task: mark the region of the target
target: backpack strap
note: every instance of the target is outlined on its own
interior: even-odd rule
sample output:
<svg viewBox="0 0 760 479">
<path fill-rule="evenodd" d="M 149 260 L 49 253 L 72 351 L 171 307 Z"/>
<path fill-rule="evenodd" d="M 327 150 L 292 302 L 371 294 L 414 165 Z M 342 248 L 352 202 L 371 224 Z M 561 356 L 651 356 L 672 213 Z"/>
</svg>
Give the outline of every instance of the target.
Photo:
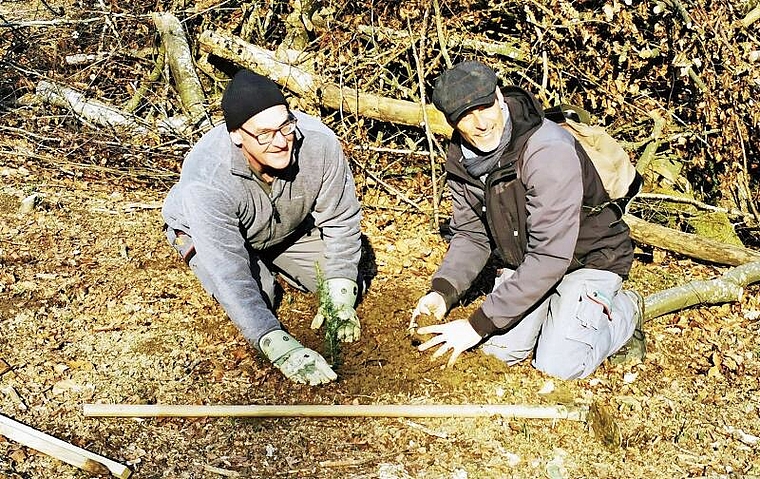
<svg viewBox="0 0 760 479">
<path fill-rule="evenodd" d="M 607 201 L 595 206 L 589 206 L 583 205 L 582 208 L 590 213 L 588 214 L 593 216 L 593 215 L 597 214 L 607 207 L 611 208 L 614 212 L 618 221 L 623 218 L 621 217 L 627 213 L 629 203 L 641 190 L 643 186 L 643 178 L 637 170 L 633 179 L 625 196 Z"/>
<path fill-rule="evenodd" d="M 591 116 L 589 112 L 577 106 L 568 104 L 560 104 L 544 109 L 544 113 L 546 118 L 558 124 L 564 123 L 568 119 L 573 120 L 579 123 L 588 124 L 590 123 Z"/>
</svg>

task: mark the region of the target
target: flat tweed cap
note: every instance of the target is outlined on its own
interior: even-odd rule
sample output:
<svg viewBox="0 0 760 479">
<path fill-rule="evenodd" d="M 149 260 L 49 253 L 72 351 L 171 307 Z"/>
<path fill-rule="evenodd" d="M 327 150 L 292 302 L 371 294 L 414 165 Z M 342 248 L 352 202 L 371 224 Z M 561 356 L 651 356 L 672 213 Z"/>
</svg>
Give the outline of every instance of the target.
<svg viewBox="0 0 760 479">
<path fill-rule="evenodd" d="M 467 61 L 458 64 L 441 74 L 436 81 L 432 99 L 434 104 L 446 117 L 449 123 L 453 125 L 457 123 L 462 116 L 470 110 L 477 107 L 491 105 L 496 99 L 496 89 L 498 81 L 494 71 L 483 63 L 476 61 Z"/>
<path fill-rule="evenodd" d="M 278 105 L 287 105 L 287 101 L 276 83 L 269 78 L 248 70 L 244 69 L 237 72 L 225 89 L 221 104 L 226 125 L 228 131 L 233 131 L 239 128 L 249 119 L 267 108 Z"/>
</svg>

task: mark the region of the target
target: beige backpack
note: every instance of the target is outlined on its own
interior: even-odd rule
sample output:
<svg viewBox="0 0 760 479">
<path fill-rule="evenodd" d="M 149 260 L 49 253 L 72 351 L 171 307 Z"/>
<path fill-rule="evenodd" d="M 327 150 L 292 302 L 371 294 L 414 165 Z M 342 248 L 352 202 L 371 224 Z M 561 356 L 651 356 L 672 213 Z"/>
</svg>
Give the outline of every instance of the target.
<svg viewBox="0 0 760 479">
<path fill-rule="evenodd" d="M 578 141 L 586 152 L 594 165 L 610 198 L 621 208 L 621 214 L 625 212 L 628 204 L 633 197 L 640 192 L 644 180 L 632 163 L 629 156 L 618 142 L 602 127 L 588 124 L 590 114 L 577 107 L 565 104 L 545 109 L 546 117 L 570 132 Z"/>
</svg>

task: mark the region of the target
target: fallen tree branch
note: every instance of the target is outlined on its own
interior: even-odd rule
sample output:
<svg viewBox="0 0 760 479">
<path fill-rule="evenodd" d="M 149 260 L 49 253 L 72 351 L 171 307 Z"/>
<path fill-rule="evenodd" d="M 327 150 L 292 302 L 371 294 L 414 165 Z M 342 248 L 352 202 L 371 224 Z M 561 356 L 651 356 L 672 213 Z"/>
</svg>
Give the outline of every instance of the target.
<svg viewBox="0 0 760 479">
<path fill-rule="evenodd" d="M 740 301 L 746 286 L 760 281 L 760 261 L 748 263 L 729 270 L 720 277 L 712 280 L 696 281 L 655 293 L 646 297 L 644 319 L 648 321 L 657 317 L 698 304 L 718 304 L 727 302 Z"/>
<path fill-rule="evenodd" d="M 38 83 L 35 94 L 43 101 L 53 105 L 69 109 L 81 120 L 97 125 L 122 130 L 129 130 L 140 137 L 148 133 L 148 128 L 138 118 L 111 105 L 95 99 L 87 99 L 84 94 L 67 87 L 43 80 Z"/>
<path fill-rule="evenodd" d="M 68 109 L 81 121 L 93 125 L 110 128 L 134 137 L 143 137 L 153 133 L 153 128 L 144 120 L 107 103 L 93 99 L 87 99 L 83 93 L 67 87 L 43 80 L 38 83 L 35 93 L 38 98 L 46 103 Z M 159 133 L 176 133 L 185 130 L 185 119 L 177 117 L 157 122 L 155 126 Z"/>
<path fill-rule="evenodd" d="M 760 17 L 760 5 L 753 8 L 740 22 L 743 27 L 747 28 L 757 21 Z"/>
<path fill-rule="evenodd" d="M 154 68 L 148 76 L 136 90 L 132 97 L 123 105 L 123 110 L 127 112 L 132 113 L 138 108 L 147 92 L 154 82 L 158 81 L 163 71 L 166 58 L 166 53 L 165 49 L 161 49 L 155 61 Z"/>
<path fill-rule="evenodd" d="M 279 84 L 301 97 L 307 100 L 335 110 L 341 110 L 379 120 L 419 127 L 426 123 L 421 104 L 412 102 L 383 97 L 336 85 L 296 67 L 277 60 L 272 52 L 248 43 L 237 37 L 227 34 L 207 30 L 202 33 L 199 39 L 200 47 L 208 52 L 256 71 L 271 78 Z M 425 110 L 430 130 L 434 133 L 450 136 L 452 131 L 445 118 L 433 105 L 427 105 Z"/>
<path fill-rule="evenodd" d="M 760 261 L 760 253 L 751 249 L 732 245 L 705 238 L 692 234 L 682 232 L 656 224 L 650 223 L 631 215 L 624 215 L 623 219 L 631 229 L 631 236 L 635 241 L 678 253 L 693 258 L 714 263 L 735 266 Z"/>
<path fill-rule="evenodd" d="M 166 61 L 170 67 L 183 107 L 190 117 L 192 124 L 208 118 L 205 109 L 205 96 L 194 66 L 192 55 L 181 25 L 178 19 L 170 13 L 153 13 L 152 18 L 161 37 L 163 49 L 165 50 Z"/>
<path fill-rule="evenodd" d="M 472 404 L 454 405 L 432 404 L 428 405 L 412 404 L 376 405 L 185 405 L 162 405 L 158 404 L 142 405 L 118 404 L 83 404 L 83 415 L 90 417 L 407 417 L 443 417 L 447 418 L 460 417 L 496 417 L 550 419 L 564 419 L 585 422 L 588 409 L 586 406 L 545 405 Z"/>
<path fill-rule="evenodd" d="M 63 441 L 0 414 L 0 434 L 25 446 L 34 449 L 85 471 L 95 474 L 110 474 L 123 479 L 129 478 L 131 471 L 126 466 Z"/>
<path fill-rule="evenodd" d="M 743 217 L 751 219 L 755 219 L 751 213 L 748 213 L 735 208 L 729 209 L 711 205 L 690 197 L 682 197 L 664 194 L 652 193 L 638 193 L 633 199 L 634 202 L 642 202 L 639 200 L 649 200 L 670 202 L 688 204 L 704 210 L 725 213 L 734 216 Z"/>
<path fill-rule="evenodd" d="M 62 25 L 73 25 L 95 23 L 104 21 L 103 17 L 97 16 L 99 17 L 94 17 L 78 19 L 66 19 L 60 18 L 49 20 L 38 20 L 18 22 L 3 22 L 0 27 L 23 28 L 52 27 L 58 27 Z M 113 18 L 124 19 L 139 19 L 145 17 L 145 15 L 123 14 L 113 14 L 109 12 L 101 12 L 105 15 L 109 15 Z"/>
</svg>

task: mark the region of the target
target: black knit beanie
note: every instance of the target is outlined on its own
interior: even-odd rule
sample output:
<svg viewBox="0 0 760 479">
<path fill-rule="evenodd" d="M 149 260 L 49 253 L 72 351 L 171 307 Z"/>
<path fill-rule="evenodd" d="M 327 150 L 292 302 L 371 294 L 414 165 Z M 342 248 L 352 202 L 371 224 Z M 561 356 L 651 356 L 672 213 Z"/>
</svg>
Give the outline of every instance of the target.
<svg viewBox="0 0 760 479">
<path fill-rule="evenodd" d="M 249 70 L 244 69 L 237 72 L 225 89 L 221 104 L 226 125 L 228 131 L 233 131 L 237 129 L 253 116 L 266 109 L 276 105 L 287 105 L 287 101 L 276 83 L 270 79 Z"/>
</svg>

